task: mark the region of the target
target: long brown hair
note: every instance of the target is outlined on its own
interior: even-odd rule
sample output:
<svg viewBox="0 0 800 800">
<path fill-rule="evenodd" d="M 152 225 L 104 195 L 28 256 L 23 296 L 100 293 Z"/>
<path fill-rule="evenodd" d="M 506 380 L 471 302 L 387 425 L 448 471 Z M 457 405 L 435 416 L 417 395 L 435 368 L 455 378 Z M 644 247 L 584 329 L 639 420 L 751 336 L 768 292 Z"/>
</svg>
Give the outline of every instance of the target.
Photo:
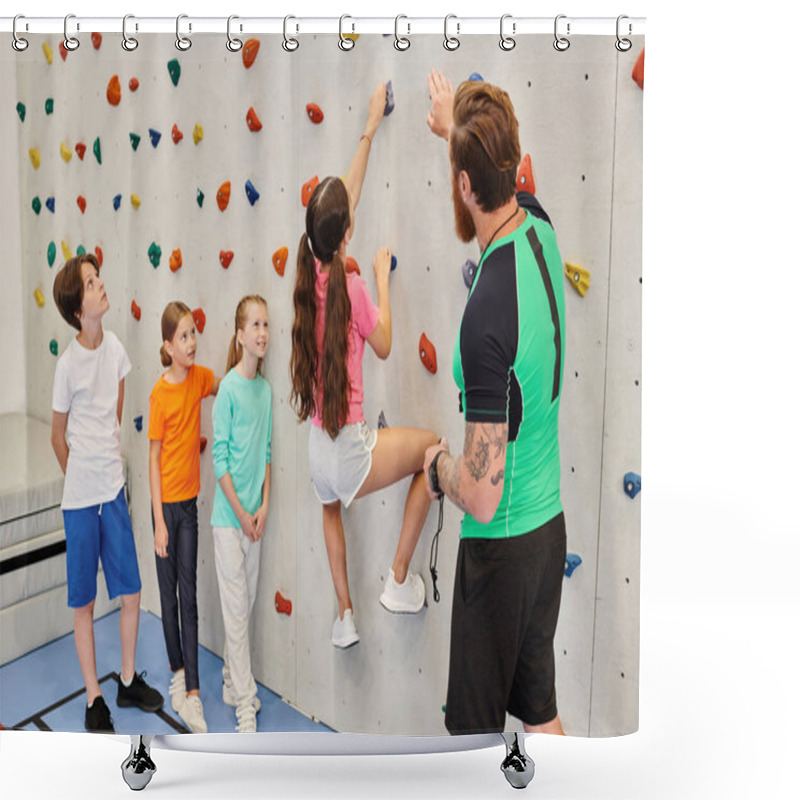
<svg viewBox="0 0 800 800">
<path fill-rule="evenodd" d="M 334 439 L 347 418 L 350 386 L 346 363 L 351 313 L 351 306 L 347 288 L 345 266 L 337 252 L 350 225 L 349 199 L 343 181 L 335 177 L 328 177 L 320 183 L 311 196 L 306 212 L 306 230 L 299 243 L 294 299 L 295 314 L 292 331 L 292 352 L 290 369 L 292 382 L 291 403 L 302 422 L 316 411 L 317 374 L 318 368 L 322 392 L 321 426 Z M 315 255 L 323 265 L 330 265 L 325 310 L 325 326 L 321 355 L 317 350 L 315 331 L 316 323 L 316 278 Z"/>
<path fill-rule="evenodd" d="M 245 328 L 247 321 L 247 308 L 249 303 L 259 303 L 263 305 L 265 309 L 268 309 L 267 301 L 261 296 L 256 294 L 244 296 L 238 303 L 235 314 L 235 324 L 234 333 L 229 346 L 226 369 L 226 375 L 243 358 L 243 347 L 238 343 L 237 332 Z M 259 357 L 257 365 L 257 374 L 261 371 L 263 359 Z"/>
<path fill-rule="evenodd" d="M 171 342 L 181 321 L 186 314 L 192 315 L 191 309 L 185 304 L 179 301 L 173 301 L 168 303 L 163 312 L 161 319 L 162 342 Z M 160 350 L 161 363 L 165 367 L 170 367 L 173 360 L 162 343 Z"/>
</svg>

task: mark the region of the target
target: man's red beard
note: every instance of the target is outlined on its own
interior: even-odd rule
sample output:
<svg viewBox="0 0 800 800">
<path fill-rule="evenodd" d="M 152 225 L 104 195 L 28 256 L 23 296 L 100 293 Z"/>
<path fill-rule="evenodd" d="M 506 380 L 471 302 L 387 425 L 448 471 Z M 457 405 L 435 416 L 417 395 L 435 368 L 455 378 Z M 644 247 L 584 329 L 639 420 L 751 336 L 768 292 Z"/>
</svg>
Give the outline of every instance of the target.
<svg viewBox="0 0 800 800">
<path fill-rule="evenodd" d="M 469 210 L 461 197 L 457 182 L 457 178 L 455 174 L 451 174 L 452 190 L 452 196 L 455 219 L 455 227 L 457 235 L 463 242 L 468 243 L 472 241 L 476 235 L 475 225 Z"/>
</svg>

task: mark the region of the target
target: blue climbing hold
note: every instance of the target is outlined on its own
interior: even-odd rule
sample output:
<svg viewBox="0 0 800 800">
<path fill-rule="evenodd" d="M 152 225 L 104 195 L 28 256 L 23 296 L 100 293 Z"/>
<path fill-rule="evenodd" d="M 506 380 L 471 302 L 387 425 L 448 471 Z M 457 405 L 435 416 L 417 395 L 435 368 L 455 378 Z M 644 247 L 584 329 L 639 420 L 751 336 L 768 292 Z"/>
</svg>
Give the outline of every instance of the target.
<svg viewBox="0 0 800 800">
<path fill-rule="evenodd" d="M 567 553 L 566 558 L 566 564 L 564 572 L 565 577 L 569 578 L 577 567 L 583 562 L 579 555 L 571 553 Z"/>
<path fill-rule="evenodd" d="M 154 129 L 150 128 L 148 131 L 151 142 L 153 147 L 155 148 L 157 147 L 161 137 L 161 133 Z"/>
<path fill-rule="evenodd" d="M 120 207 L 122 194 L 118 194 L 114 196 L 113 201 L 113 206 L 115 211 L 119 209 Z"/>
<path fill-rule="evenodd" d="M 468 259 L 462 266 L 462 277 L 467 288 L 470 289 L 472 285 L 478 267 L 472 259 Z"/>
<path fill-rule="evenodd" d="M 639 475 L 632 472 L 630 472 L 625 474 L 623 481 L 624 491 L 632 500 L 641 490 L 641 479 Z"/>
<path fill-rule="evenodd" d="M 475 72 L 469 76 L 468 81 L 484 81 L 483 77 L 479 73 Z"/>
<path fill-rule="evenodd" d="M 134 424 L 137 431 L 141 432 L 143 427 L 143 415 L 139 415 L 134 418 Z"/>
<path fill-rule="evenodd" d="M 394 109 L 395 105 L 392 84 L 390 79 L 386 84 L 386 96 L 384 112 L 384 116 L 388 116 Z"/>
<path fill-rule="evenodd" d="M 51 213 L 54 213 L 55 207 L 55 199 L 52 195 L 51 197 L 47 198 L 45 202 L 45 205 Z"/>
<path fill-rule="evenodd" d="M 391 271 L 395 270 L 397 266 L 397 260 L 396 256 L 392 253 L 391 260 Z"/>
<path fill-rule="evenodd" d="M 258 199 L 259 199 L 260 195 L 253 185 L 251 181 L 248 179 L 245 185 L 246 195 L 252 207 Z"/>
</svg>

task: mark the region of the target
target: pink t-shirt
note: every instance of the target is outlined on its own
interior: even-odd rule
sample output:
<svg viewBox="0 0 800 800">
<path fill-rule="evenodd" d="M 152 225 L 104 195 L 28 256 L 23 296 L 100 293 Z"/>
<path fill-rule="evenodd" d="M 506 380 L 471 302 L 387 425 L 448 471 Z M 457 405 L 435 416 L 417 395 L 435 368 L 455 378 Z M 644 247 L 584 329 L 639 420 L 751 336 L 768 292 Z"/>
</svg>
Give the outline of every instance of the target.
<svg viewBox="0 0 800 800">
<path fill-rule="evenodd" d="M 347 289 L 351 305 L 351 324 L 348 339 L 347 357 L 346 362 L 350 384 L 349 407 L 345 425 L 365 421 L 362 405 L 364 397 L 363 387 L 362 360 L 366 339 L 371 335 L 378 321 L 379 310 L 372 300 L 365 282 L 356 272 L 347 273 Z M 329 273 L 322 273 L 320 260 L 315 260 L 317 273 L 316 288 L 316 337 L 317 349 L 320 356 L 320 370 L 325 320 L 325 310 Z M 312 424 L 322 427 L 322 421 L 320 413 L 315 413 L 312 418 Z M 317 408 L 322 409 L 322 391 L 320 386 L 317 397 Z"/>
</svg>

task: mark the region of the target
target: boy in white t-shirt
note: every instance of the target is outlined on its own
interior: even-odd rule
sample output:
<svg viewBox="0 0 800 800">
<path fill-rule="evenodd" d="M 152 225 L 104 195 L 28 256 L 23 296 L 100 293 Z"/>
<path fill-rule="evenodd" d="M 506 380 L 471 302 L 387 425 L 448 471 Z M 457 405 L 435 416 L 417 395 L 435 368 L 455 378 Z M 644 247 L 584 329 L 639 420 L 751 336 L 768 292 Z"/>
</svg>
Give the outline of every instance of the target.
<svg viewBox="0 0 800 800">
<path fill-rule="evenodd" d="M 65 476 L 62 506 L 67 546 L 68 606 L 74 609 L 74 638 L 87 695 L 85 726 L 89 731 L 115 732 L 97 677 L 93 621 L 99 558 L 102 562 L 109 598 L 121 595 L 120 633 L 122 661 L 116 705 L 124 707 L 135 706 L 146 711 L 158 711 L 164 698 L 135 672 L 135 653 L 138 629 L 141 584 L 130 517 L 125 497 L 120 430 L 124 392 L 124 379 L 132 366 L 124 348 L 112 331 L 103 331 L 101 320 L 109 306 L 97 258 L 89 253 L 68 260 L 55 277 L 53 292 L 56 305 L 63 318 L 80 332 L 57 361 L 53 391 L 52 446 Z"/>
</svg>

